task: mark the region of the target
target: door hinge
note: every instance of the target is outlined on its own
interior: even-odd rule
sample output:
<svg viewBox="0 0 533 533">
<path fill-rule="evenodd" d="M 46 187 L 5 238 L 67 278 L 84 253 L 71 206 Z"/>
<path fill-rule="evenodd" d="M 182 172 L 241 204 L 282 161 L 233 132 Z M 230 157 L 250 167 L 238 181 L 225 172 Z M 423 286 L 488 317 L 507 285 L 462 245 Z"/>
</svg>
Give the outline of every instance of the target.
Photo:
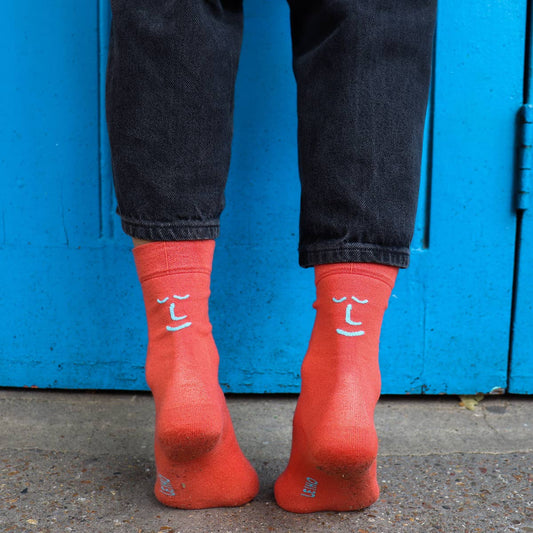
<svg viewBox="0 0 533 533">
<path fill-rule="evenodd" d="M 529 206 L 529 199 L 532 180 L 533 164 L 533 105 L 529 104 L 522 105 L 519 112 L 520 122 L 518 164 L 518 181 L 516 191 L 516 210 L 526 210 Z"/>
</svg>

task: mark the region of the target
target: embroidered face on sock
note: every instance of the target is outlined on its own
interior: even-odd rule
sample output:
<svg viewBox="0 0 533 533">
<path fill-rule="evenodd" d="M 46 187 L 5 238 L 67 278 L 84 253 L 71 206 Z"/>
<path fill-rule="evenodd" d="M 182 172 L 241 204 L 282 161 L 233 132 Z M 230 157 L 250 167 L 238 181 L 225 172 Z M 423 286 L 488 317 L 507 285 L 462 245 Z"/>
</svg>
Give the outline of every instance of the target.
<svg viewBox="0 0 533 533">
<path fill-rule="evenodd" d="M 352 315 L 353 307 L 352 300 L 357 305 L 363 305 L 368 303 L 368 299 L 361 300 L 354 296 L 350 296 L 350 301 L 347 297 L 343 297 L 339 299 L 333 297 L 332 301 L 339 304 L 341 303 L 350 302 L 346 304 L 345 317 L 345 323 L 349 326 L 362 326 L 362 322 L 359 322 L 352 320 Z M 337 328 L 336 332 L 341 335 L 351 337 L 361 336 L 365 334 L 365 331 L 361 329 L 356 329 L 350 328 L 350 330 L 343 329 Z"/>
<path fill-rule="evenodd" d="M 163 299 L 157 299 L 157 304 L 165 304 L 170 301 L 168 310 L 170 315 L 170 320 L 172 321 L 172 325 L 167 325 L 166 328 L 168 331 L 175 332 L 191 326 L 192 322 L 188 321 L 186 322 L 181 322 L 187 319 L 188 317 L 187 315 L 177 316 L 175 314 L 175 302 L 172 302 L 170 297 L 168 296 Z M 183 296 L 175 295 L 172 296 L 172 299 L 181 300 L 186 300 L 191 296 L 188 294 Z M 178 325 L 178 321 L 183 323 Z"/>
</svg>

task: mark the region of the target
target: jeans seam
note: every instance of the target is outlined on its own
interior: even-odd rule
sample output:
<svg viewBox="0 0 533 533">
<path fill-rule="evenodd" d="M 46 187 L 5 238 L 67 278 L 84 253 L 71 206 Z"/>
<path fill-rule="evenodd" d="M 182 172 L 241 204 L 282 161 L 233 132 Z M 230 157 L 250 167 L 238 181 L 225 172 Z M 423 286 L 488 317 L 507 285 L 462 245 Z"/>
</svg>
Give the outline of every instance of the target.
<svg viewBox="0 0 533 533">
<path fill-rule="evenodd" d="M 203 227 L 210 228 L 214 228 L 219 227 L 219 221 L 207 222 L 191 219 L 185 219 L 178 221 L 165 222 L 161 221 L 147 221 L 131 218 L 120 214 L 120 216 L 123 222 L 130 226 L 166 228 L 171 227 L 180 227 L 203 228 Z"/>
<path fill-rule="evenodd" d="M 120 215 L 122 228 L 124 232 L 132 237 L 145 240 L 156 241 L 170 241 L 203 240 L 215 239 L 219 236 L 220 230 L 220 226 L 219 221 L 209 222 L 196 221 L 192 220 L 175 222 L 166 222 L 142 221 L 133 219 Z"/>
<path fill-rule="evenodd" d="M 410 256 L 409 248 L 397 248 L 378 245 L 374 245 L 367 243 L 347 243 L 335 247 L 303 246 L 299 248 L 299 265 L 305 268 L 322 264 L 346 262 L 357 262 L 378 263 L 401 268 L 407 268 L 409 264 Z"/>
<path fill-rule="evenodd" d="M 390 253 L 405 254 L 409 254 L 408 248 L 404 247 L 397 247 L 385 246 L 377 244 L 363 243 L 343 243 L 342 245 L 336 246 L 332 246 L 308 245 L 299 247 L 300 252 L 308 253 L 333 251 L 334 252 L 339 251 L 363 249 L 375 250 L 379 249 Z"/>
</svg>

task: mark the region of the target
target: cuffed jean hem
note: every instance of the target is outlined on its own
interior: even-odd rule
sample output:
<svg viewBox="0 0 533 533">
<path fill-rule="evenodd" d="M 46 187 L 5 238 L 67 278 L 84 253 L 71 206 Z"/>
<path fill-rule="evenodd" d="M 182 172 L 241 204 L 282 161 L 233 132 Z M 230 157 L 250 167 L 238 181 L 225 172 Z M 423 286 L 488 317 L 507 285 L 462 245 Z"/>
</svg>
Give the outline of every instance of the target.
<svg viewBox="0 0 533 533">
<path fill-rule="evenodd" d="M 399 247 L 400 248 L 382 246 L 362 243 L 345 243 L 340 246 L 328 248 L 326 247 L 299 247 L 299 262 L 300 266 L 306 268 L 321 264 L 356 262 L 367 263 L 375 263 L 404 268 L 408 268 L 410 257 L 410 253 L 409 248 Z"/>
<path fill-rule="evenodd" d="M 208 240 L 216 239 L 220 233 L 220 225 L 218 221 L 183 221 L 178 223 L 174 222 L 148 222 L 130 219 L 121 215 L 121 222 L 124 232 L 132 237 L 143 240 L 156 241 Z"/>
</svg>

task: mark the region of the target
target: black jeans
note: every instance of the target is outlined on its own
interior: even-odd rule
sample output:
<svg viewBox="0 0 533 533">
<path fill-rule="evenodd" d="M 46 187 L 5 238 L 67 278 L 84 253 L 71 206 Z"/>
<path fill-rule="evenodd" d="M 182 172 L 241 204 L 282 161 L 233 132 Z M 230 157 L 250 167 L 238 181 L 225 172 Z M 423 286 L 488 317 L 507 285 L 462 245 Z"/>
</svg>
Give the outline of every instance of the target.
<svg viewBox="0 0 533 533">
<path fill-rule="evenodd" d="M 423 135 L 430 79 L 437 0 L 289 0 L 293 51 L 293 70 L 297 84 L 298 154 L 301 188 L 299 262 L 302 267 L 338 262 L 374 262 L 406 268 L 409 262 L 409 246 L 413 235 L 419 184 Z M 128 235 L 147 240 L 215 239 L 219 233 L 219 218 L 224 206 L 224 191 L 229 167 L 233 126 L 234 89 L 242 38 L 243 0 L 111 0 L 112 20 L 106 83 L 106 105 L 115 189 L 123 228 Z"/>
</svg>

